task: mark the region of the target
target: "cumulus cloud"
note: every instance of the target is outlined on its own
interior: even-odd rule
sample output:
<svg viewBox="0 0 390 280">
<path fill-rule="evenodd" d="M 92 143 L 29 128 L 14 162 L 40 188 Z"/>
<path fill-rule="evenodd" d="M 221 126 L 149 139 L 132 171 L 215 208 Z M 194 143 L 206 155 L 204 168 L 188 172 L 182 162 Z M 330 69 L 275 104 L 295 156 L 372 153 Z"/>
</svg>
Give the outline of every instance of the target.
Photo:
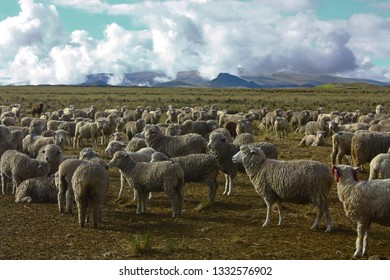
<svg viewBox="0 0 390 280">
<path fill-rule="evenodd" d="M 316 2 L 312 0 L 300 0 L 284 1 L 280 0 L 224 1 L 206 0 L 176 1 L 143 1 L 138 3 L 109 5 L 106 1 L 96 0 L 77 1 L 73 0 L 19 0 L 21 10 L 18 16 L 8 18 L 0 22 L 1 39 L 0 44 L 0 65 L 4 70 L 0 70 L 0 83 L 48 83 L 55 84 L 84 82 L 86 75 L 93 73 L 112 73 L 110 83 L 119 85 L 125 73 L 141 71 L 162 71 L 172 79 L 178 71 L 196 70 L 204 77 L 213 78 L 221 72 L 236 74 L 244 72 L 250 75 L 287 71 L 315 74 L 345 74 L 358 77 L 363 76 L 390 81 L 390 67 L 376 67 L 372 62 L 375 57 L 390 57 L 389 49 L 384 38 L 390 38 L 390 19 L 368 14 L 356 14 L 348 20 L 326 21 L 318 19 L 313 10 Z M 64 33 L 61 26 L 60 6 L 75 8 L 96 14 L 127 15 L 146 27 L 142 30 L 129 30 L 114 22 L 106 26 L 101 39 L 92 38 L 86 30 L 75 30 L 69 34 Z"/>
</svg>

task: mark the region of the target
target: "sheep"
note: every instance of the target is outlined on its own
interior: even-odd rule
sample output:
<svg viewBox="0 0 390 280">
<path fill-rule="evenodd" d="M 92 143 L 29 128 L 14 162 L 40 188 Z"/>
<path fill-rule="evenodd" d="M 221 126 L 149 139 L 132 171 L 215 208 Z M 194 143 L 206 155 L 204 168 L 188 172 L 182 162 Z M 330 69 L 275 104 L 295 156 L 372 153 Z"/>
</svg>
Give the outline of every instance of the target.
<svg viewBox="0 0 390 280">
<path fill-rule="evenodd" d="M 93 217 L 93 224 L 94 228 L 98 227 L 101 220 L 101 206 L 105 198 L 109 188 L 110 181 L 108 172 L 105 166 L 97 162 L 89 162 L 83 163 L 77 167 L 72 177 L 72 185 L 78 210 L 78 215 L 79 225 L 83 228 L 89 215 Z"/>
<path fill-rule="evenodd" d="M 276 202 L 279 212 L 279 221 L 278 225 L 284 225 L 284 218 L 282 206 L 282 202 L 290 202 L 300 204 L 306 204 L 311 203 L 318 207 L 317 216 L 313 225 L 312 229 L 318 228 L 324 214 L 327 222 L 326 232 L 332 231 L 333 227 L 332 218 L 329 211 L 327 198 L 333 181 L 331 170 L 328 166 L 320 162 L 311 160 L 298 160 L 284 161 L 271 159 L 267 159 L 264 153 L 261 149 L 249 144 L 250 145 L 242 145 L 239 152 L 232 157 L 233 163 L 242 163 L 249 178 L 254 186 L 257 193 L 262 196 L 267 206 L 267 214 L 263 227 L 268 226 L 270 222 L 272 205 Z"/>
<path fill-rule="evenodd" d="M 370 125 L 370 128 L 369 126 L 368 131 L 385 132 L 390 132 L 390 126 L 378 124 L 372 124 L 374 125 Z"/>
<path fill-rule="evenodd" d="M 0 164 L 0 169 L 2 181 L 2 192 L 4 196 L 7 191 L 7 184 L 8 180 L 12 180 L 13 186 L 12 191 L 13 196 L 17 188 L 22 181 L 30 178 L 43 176 L 47 176 L 49 172 L 50 168 L 48 163 L 46 162 L 33 159 L 22 153 L 15 150 L 9 150 L 5 151 L 1 157 Z"/>
<path fill-rule="evenodd" d="M 276 134 L 276 139 L 279 140 L 284 139 L 282 138 L 287 138 L 288 134 L 288 122 L 286 118 L 282 117 L 276 117 L 276 118 L 274 121 L 274 130 Z"/>
<path fill-rule="evenodd" d="M 325 119 L 323 119 L 319 121 L 309 121 L 305 126 L 305 135 L 315 135 L 317 131 L 325 131 L 324 137 L 325 136 L 326 138 L 329 134 L 329 127 L 327 124 L 327 120 Z"/>
<path fill-rule="evenodd" d="M 123 118 L 127 121 L 135 121 L 142 118 L 142 114 L 144 110 L 145 109 L 141 106 L 139 106 L 134 110 L 126 110 L 123 115 Z"/>
<path fill-rule="evenodd" d="M 146 125 L 144 129 L 145 137 L 146 142 L 148 146 L 154 148 L 155 150 L 163 153 L 170 157 L 181 156 L 193 153 L 206 153 L 207 145 L 206 140 L 200 135 L 192 133 L 180 136 L 171 136 L 163 135 L 161 131 L 158 126 L 150 124 L 152 125 Z"/>
<path fill-rule="evenodd" d="M 73 146 L 74 148 L 83 146 L 82 138 L 90 138 L 92 143 L 92 147 L 96 149 L 97 147 L 97 139 L 101 133 L 101 129 L 96 122 L 89 123 L 81 122 L 77 122 L 75 130 L 75 134 Z"/>
<path fill-rule="evenodd" d="M 61 163 L 64 159 L 62 149 L 57 145 L 53 144 L 50 144 L 46 145 L 41 148 L 40 149 L 36 158 L 38 160 L 45 161 L 49 163 L 50 167 L 49 175 L 55 174 L 58 170 L 58 168 Z"/>
<path fill-rule="evenodd" d="M 30 179 L 24 180 L 19 186 L 16 191 L 15 198 L 15 203 L 30 203 L 34 202 L 43 203 L 57 203 L 58 189 L 54 183 L 54 175 L 50 176 L 36 177 Z"/>
<path fill-rule="evenodd" d="M 62 150 L 67 142 L 67 137 L 69 136 L 69 132 L 66 131 L 62 129 L 59 129 L 54 132 L 54 138 L 55 144 L 62 148 Z"/>
<path fill-rule="evenodd" d="M 336 133 L 340 131 L 345 131 L 354 132 L 362 130 L 367 130 L 369 129 L 369 125 L 365 123 L 357 123 L 340 125 L 333 121 L 332 120 L 329 124 L 329 128 L 331 132 Z"/>
<path fill-rule="evenodd" d="M 137 137 L 135 137 L 130 140 L 125 149 L 126 151 L 130 152 L 134 152 L 139 150 L 139 149 L 147 147 L 147 145 L 145 139 Z"/>
<path fill-rule="evenodd" d="M 205 121 L 192 121 L 191 130 L 187 132 L 189 133 L 192 132 L 192 133 L 196 133 L 201 135 L 205 138 L 207 138 L 210 133 L 214 130 L 218 128 L 218 125 L 216 121 L 214 120 L 207 120 Z M 181 125 L 185 127 L 187 121 Z M 182 133 L 185 134 L 187 133 Z"/>
<path fill-rule="evenodd" d="M 218 160 L 215 156 L 207 154 L 193 154 L 179 157 L 169 158 L 164 153 L 157 152 L 152 155 L 151 162 L 165 161 L 169 161 L 169 160 L 178 164 L 181 166 L 184 172 L 184 178 L 185 182 L 202 182 L 206 183 L 209 189 L 208 194 L 208 199 L 211 203 L 215 201 L 216 192 L 218 187 L 217 178 L 220 166 Z"/>
<path fill-rule="evenodd" d="M 44 146 L 48 145 L 49 144 L 55 144 L 54 138 L 50 137 L 45 137 L 38 135 L 28 135 L 23 139 L 22 144 L 22 151 L 28 155 L 33 158 L 37 158 L 40 149 Z"/>
<path fill-rule="evenodd" d="M 40 116 L 44 109 L 44 103 L 42 102 L 38 103 L 35 103 L 31 105 L 32 113 L 32 117 L 34 118 L 37 113 L 38 117 Z"/>
<path fill-rule="evenodd" d="M 149 112 L 145 111 L 142 114 L 142 118 L 145 122 L 145 124 L 155 124 L 159 123 L 159 121 L 162 115 L 162 112 L 160 108 L 156 108 L 156 110 L 154 111 Z"/>
<path fill-rule="evenodd" d="M 383 179 L 363 181 L 358 181 L 357 174 L 357 169 L 347 165 L 338 165 L 333 167 L 333 170 L 336 177 L 338 196 L 343 205 L 346 216 L 352 220 L 357 222 L 357 229 L 356 250 L 354 253 L 353 257 L 358 258 L 367 256 L 368 252 L 368 233 L 371 223 L 375 223 L 389 227 L 390 225 L 390 179 Z"/>
<path fill-rule="evenodd" d="M 352 138 L 351 149 L 352 164 L 356 167 L 360 166 L 362 168 L 363 163 L 370 162 L 378 153 L 386 153 L 390 146 L 390 133 L 357 131 Z"/>
<path fill-rule="evenodd" d="M 388 153 L 381 153 L 377 155 L 370 161 L 370 169 L 369 180 L 380 179 L 386 179 L 390 178 L 390 154 Z"/>
<path fill-rule="evenodd" d="M 336 164 L 336 158 L 337 160 L 337 164 L 342 164 L 343 157 L 346 155 L 349 156 L 351 155 L 351 148 L 352 138 L 354 134 L 355 133 L 345 131 L 341 131 L 339 132 L 338 132 L 332 136 L 332 147 L 331 160 L 331 164 L 334 165 Z"/>
<path fill-rule="evenodd" d="M 247 144 L 255 142 L 255 139 L 253 135 L 249 133 L 242 133 L 238 135 L 234 138 L 233 144 L 240 146 L 244 144 Z"/>
<path fill-rule="evenodd" d="M 165 192 L 172 204 L 172 214 L 174 218 L 179 217 L 182 211 L 182 205 L 184 197 L 183 193 L 184 181 L 184 172 L 180 165 L 172 162 L 137 162 L 128 154 L 122 151 L 118 151 L 114 155 L 113 159 L 109 162 L 109 167 L 116 167 L 122 171 L 127 182 L 136 190 L 137 196 L 137 214 L 145 213 L 147 209 L 147 197 L 150 192 Z"/>
<path fill-rule="evenodd" d="M 30 124 L 29 129 L 29 134 L 41 135 L 44 130 L 45 130 L 47 125 L 46 126 L 46 121 L 45 121 L 41 119 L 33 119 Z"/>
<path fill-rule="evenodd" d="M 98 130 L 100 130 L 101 135 L 101 145 L 103 145 L 108 144 L 108 140 L 111 135 L 115 132 L 116 126 L 116 122 L 111 119 L 107 118 L 100 118 L 96 120 Z"/>
<path fill-rule="evenodd" d="M 253 134 L 253 122 L 245 119 L 241 119 L 243 120 L 238 120 L 237 123 L 236 130 L 236 134 L 238 135 L 242 133 L 248 133 Z"/>
<path fill-rule="evenodd" d="M 238 152 L 240 148 L 239 146 L 228 142 L 226 137 L 222 133 L 214 131 L 210 135 L 208 145 L 209 153 L 217 157 L 220 163 L 220 170 L 224 173 L 225 181 L 225 188 L 223 194 L 228 196 L 232 193 L 233 187 L 233 181 L 236 176 L 238 172 L 245 172 L 244 168 L 241 164 L 237 164 L 232 162 L 232 156 Z M 255 144 L 262 147 L 263 147 L 267 154 L 268 158 L 277 158 L 277 149 L 273 144 L 265 142 L 260 142 Z"/>
<path fill-rule="evenodd" d="M 300 147 L 305 146 L 325 146 L 326 143 L 325 142 L 324 133 L 326 132 L 322 131 L 317 131 L 316 135 L 305 135 L 301 141 L 298 146 Z"/>
<path fill-rule="evenodd" d="M 126 123 L 124 128 L 129 140 L 130 140 L 137 134 L 141 133 L 143 130 L 146 124 L 144 119 L 139 119 L 135 121 L 130 121 L 127 123 Z"/>
<path fill-rule="evenodd" d="M 5 151 L 10 150 L 17 150 L 21 151 L 21 146 L 23 134 L 19 131 L 10 131 L 10 129 L 2 125 L 0 125 L 0 157 Z"/>
<path fill-rule="evenodd" d="M 269 112 L 267 113 L 264 119 L 266 129 L 269 130 L 270 130 L 274 127 L 274 123 L 277 117 L 282 117 L 283 115 L 283 110 L 280 108 L 278 108 L 271 112 Z"/>
</svg>

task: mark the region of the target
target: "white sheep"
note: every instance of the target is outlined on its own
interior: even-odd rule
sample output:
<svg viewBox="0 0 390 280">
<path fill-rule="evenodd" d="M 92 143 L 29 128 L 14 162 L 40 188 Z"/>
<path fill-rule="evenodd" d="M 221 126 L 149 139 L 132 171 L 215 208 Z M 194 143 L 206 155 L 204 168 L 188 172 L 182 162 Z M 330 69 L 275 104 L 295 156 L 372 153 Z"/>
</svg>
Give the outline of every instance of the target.
<svg viewBox="0 0 390 280">
<path fill-rule="evenodd" d="M 137 192 L 137 214 L 146 213 L 148 194 L 151 192 L 164 192 L 170 199 L 172 206 L 172 213 L 174 218 L 179 217 L 182 211 L 182 205 L 184 197 L 183 191 L 184 183 L 184 173 L 180 165 L 172 162 L 137 162 L 128 154 L 122 151 L 118 151 L 114 155 L 113 159 L 109 162 L 109 166 L 119 168 L 123 173 L 126 180 Z"/>
<path fill-rule="evenodd" d="M 5 151 L 1 157 L 0 164 L 0 169 L 2 181 L 2 192 L 5 196 L 7 189 L 7 184 L 8 180 L 12 180 L 13 183 L 12 194 L 15 194 L 17 188 L 22 181 L 28 179 L 35 177 L 46 176 L 48 175 L 50 168 L 48 163 L 43 161 L 36 160 L 31 158 L 26 155 L 15 150 L 9 150 Z"/>
<path fill-rule="evenodd" d="M 326 143 L 325 140 L 324 136 L 325 132 L 323 131 L 317 131 L 316 135 L 305 135 L 301 141 L 298 146 L 300 147 L 305 146 L 325 146 Z"/>
<path fill-rule="evenodd" d="M 386 226 L 390 226 L 390 179 L 382 179 L 363 181 L 358 181 L 357 176 L 357 169 L 347 165 L 339 165 L 333 167 L 333 171 L 336 177 L 337 187 L 339 200 L 343 203 L 344 210 L 347 217 L 357 222 L 357 229 L 356 250 L 353 256 L 357 258 L 365 256 L 368 254 L 368 233 L 371 223 L 375 223 Z"/>
<path fill-rule="evenodd" d="M 50 176 L 37 177 L 25 180 L 20 184 L 16 191 L 15 198 L 15 202 L 23 203 L 27 202 L 28 203 L 36 202 L 43 203 L 57 203 L 58 189 L 54 183 L 54 175 Z"/>
<path fill-rule="evenodd" d="M 385 179 L 390 178 L 390 154 L 388 153 L 380 153 L 373 158 L 370 163 L 370 169 L 369 180 L 380 179 Z"/>
<path fill-rule="evenodd" d="M 101 221 L 101 206 L 104 201 L 109 188 L 110 181 L 108 172 L 105 166 L 97 162 L 90 161 L 80 164 L 72 176 L 72 184 L 74 191 L 75 200 L 78 208 L 78 218 L 80 227 L 84 227 L 85 223 L 89 217 L 93 217 L 93 225 L 96 229 Z"/>
<path fill-rule="evenodd" d="M 275 133 L 276 133 L 276 139 L 279 140 L 283 139 L 288 137 L 288 122 L 286 118 L 282 117 L 276 117 L 276 118 L 273 125 Z"/>
<path fill-rule="evenodd" d="M 349 156 L 351 155 L 351 148 L 352 138 L 354 134 L 355 133 L 345 131 L 342 131 L 338 132 L 332 136 L 332 146 L 331 163 L 332 165 L 336 164 L 336 158 L 337 160 L 337 164 L 342 164 L 343 157 L 346 155 Z"/>
<path fill-rule="evenodd" d="M 330 168 L 324 164 L 320 162 L 309 160 L 298 160 L 284 161 L 271 159 L 267 159 L 263 151 L 252 145 L 242 145 L 239 152 L 233 156 L 232 160 L 236 163 L 242 163 L 257 193 L 262 196 L 267 206 L 267 215 L 263 227 L 269 225 L 272 206 L 276 202 L 279 212 L 279 225 L 284 225 L 284 218 L 282 206 L 282 202 L 290 202 L 300 204 L 314 204 L 318 209 L 317 216 L 311 229 L 318 228 L 324 214 L 327 222 L 326 232 L 330 232 L 333 228 L 332 218 L 329 211 L 327 198 L 333 180 Z"/>
</svg>

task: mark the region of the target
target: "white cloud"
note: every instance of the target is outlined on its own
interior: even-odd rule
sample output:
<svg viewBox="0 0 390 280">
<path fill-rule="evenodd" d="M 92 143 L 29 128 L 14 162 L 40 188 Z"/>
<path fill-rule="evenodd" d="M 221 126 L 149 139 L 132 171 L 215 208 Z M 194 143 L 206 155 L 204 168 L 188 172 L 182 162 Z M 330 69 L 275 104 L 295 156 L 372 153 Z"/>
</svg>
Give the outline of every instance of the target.
<svg viewBox="0 0 390 280">
<path fill-rule="evenodd" d="M 0 71 L 0 83 L 28 82 L 33 84 L 44 83 L 81 83 L 87 74 L 103 72 L 113 73 L 110 83 L 120 83 L 124 73 L 149 70 L 162 70 L 173 79 L 178 71 L 197 70 L 205 77 L 214 78 L 219 72 L 229 72 L 235 74 L 241 71 L 254 75 L 285 70 L 315 74 L 345 74 L 358 77 L 365 75 L 371 78 L 390 81 L 390 67 L 377 67 L 370 62 L 376 57 L 389 58 L 390 54 L 386 38 L 390 38 L 390 20 L 375 15 L 359 14 L 352 16 L 349 20 L 327 21 L 318 19 L 313 11 L 315 0 L 295 0 L 291 1 L 273 0 L 229 1 L 202 0 L 182 1 L 143 1 L 139 3 L 109 5 L 106 1 L 96 0 L 42 0 L 45 5 L 33 0 L 20 0 L 21 11 L 18 16 L 8 18 L 0 22 L 0 29 L 2 36 L 0 43 L 0 66 L 5 69 Z M 102 39 L 93 38 L 84 30 L 75 30 L 70 34 L 65 34 L 61 27 L 61 16 L 54 5 L 71 7 L 93 13 L 130 15 L 147 28 L 140 31 L 128 30 L 116 23 L 106 25 Z"/>
</svg>

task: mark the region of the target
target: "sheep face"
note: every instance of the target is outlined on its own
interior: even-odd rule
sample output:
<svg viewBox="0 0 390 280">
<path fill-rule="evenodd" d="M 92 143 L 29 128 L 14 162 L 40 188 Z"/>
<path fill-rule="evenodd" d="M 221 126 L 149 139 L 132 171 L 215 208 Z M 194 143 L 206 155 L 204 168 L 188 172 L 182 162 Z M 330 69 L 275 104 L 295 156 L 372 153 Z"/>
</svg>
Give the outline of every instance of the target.
<svg viewBox="0 0 390 280">
<path fill-rule="evenodd" d="M 79 160 L 80 159 L 88 160 L 96 157 L 99 155 L 91 148 L 85 148 L 80 152 L 79 156 Z"/>
<path fill-rule="evenodd" d="M 207 148 L 210 150 L 216 150 L 221 145 L 228 145 L 228 142 L 226 137 L 221 133 L 212 133 L 210 136 L 209 143 L 208 141 Z"/>
<path fill-rule="evenodd" d="M 115 152 L 113 157 L 111 161 L 109 163 L 109 167 L 116 167 L 122 170 L 123 169 L 127 167 L 128 168 L 132 169 L 135 167 L 136 163 L 134 159 L 127 153 L 123 151 L 118 151 L 116 152 Z"/>
<path fill-rule="evenodd" d="M 240 151 L 233 156 L 232 159 L 233 163 L 243 163 L 244 166 L 250 166 L 250 162 L 263 162 L 266 158 L 266 157 L 263 151 L 259 148 L 252 145 L 245 145 L 247 144 L 240 146 Z"/>
<path fill-rule="evenodd" d="M 112 158 L 115 152 L 125 149 L 126 145 L 118 141 L 110 141 L 106 149 L 105 150 L 105 155 L 110 158 Z"/>
<path fill-rule="evenodd" d="M 158 127 L 159 126 L 153 125 L 145 125 L 144 131 L 145 135 L 145 139 L 150 140 L 148 141 L 153 142 L 153 140 L 157 139 L 162 136 L 162 132 L 161 131 Z"/>
</svg>

